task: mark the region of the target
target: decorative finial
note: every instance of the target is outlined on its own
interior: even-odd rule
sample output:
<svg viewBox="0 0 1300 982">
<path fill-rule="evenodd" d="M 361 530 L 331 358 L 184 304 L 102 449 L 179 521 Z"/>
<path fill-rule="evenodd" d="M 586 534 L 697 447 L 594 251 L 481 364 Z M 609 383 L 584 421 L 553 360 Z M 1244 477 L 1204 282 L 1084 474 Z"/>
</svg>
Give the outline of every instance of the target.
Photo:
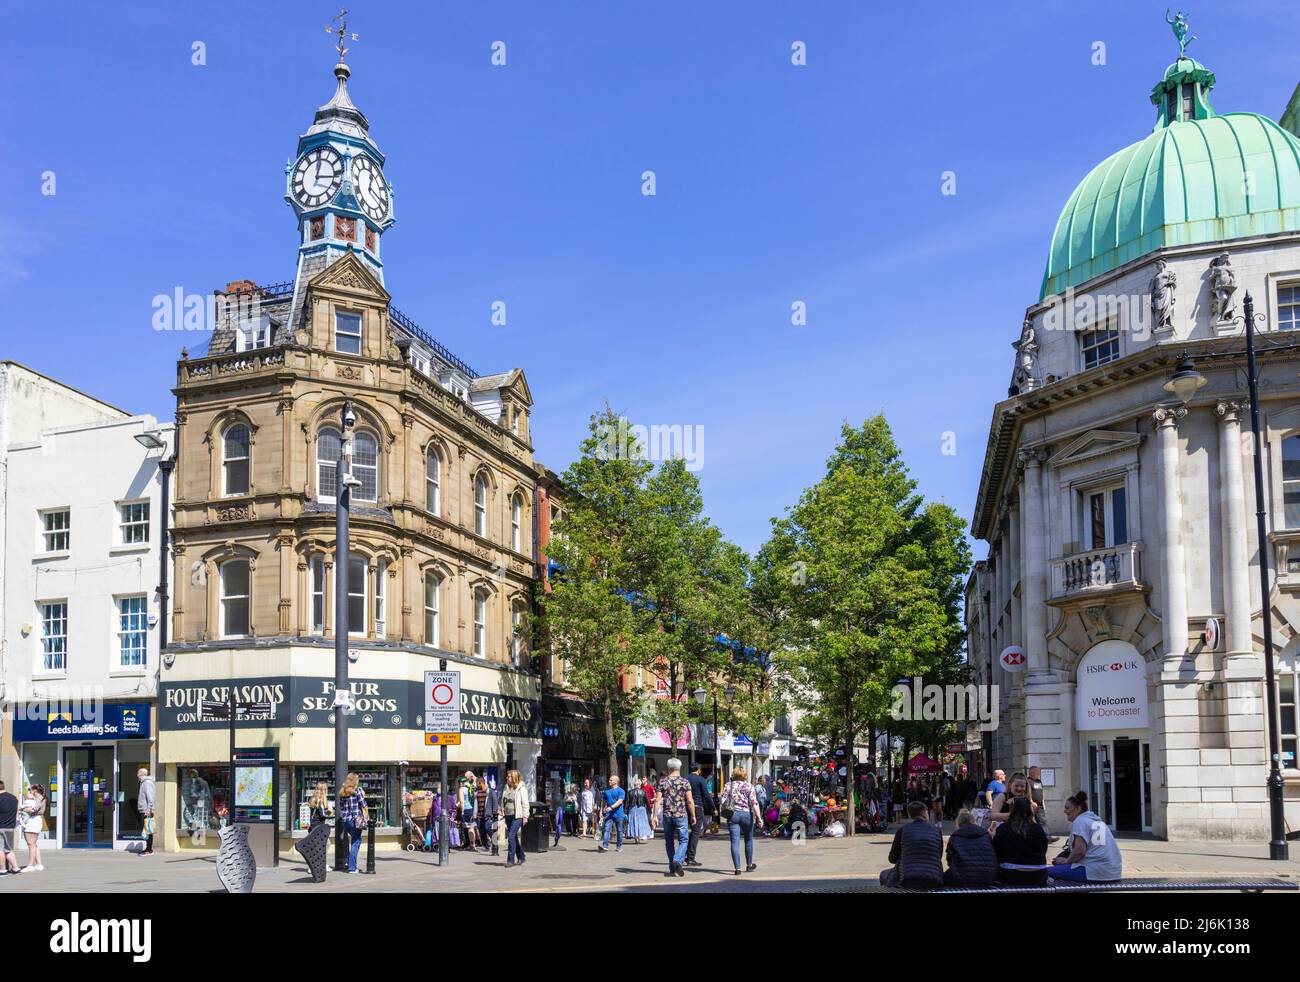
<svg viewBox="0 0 1300 982">
<path fill-rule="evenodd" d="M 340 65 L 345 63 L 345 57 L 349 49 L 344 46 L 346 40 L 359 41 L 359 36 L 355 33 L 348 34 L 346 18 L 349 12 L 346 8 L 341 8 L 340 13 L 331 19 L 337 23 L 338 27 L 325 26 L 325 32 L 331 34 L 337 34 L 338 38 L 336 48 Z"/>
<path fill-rule="evenodd" d="M 1171 11 L 1167 7 L 1166 21 L 1171 27 L 1180 47 L 1180 58 L 1186 57 L 1185 50 L 1189 43 L 1197 39 L 1193 34 L 1189 36 L 1187 18 L 1184 12 L 1178 12 L 1175 16 L 1171 16 Z"/>
</svg>

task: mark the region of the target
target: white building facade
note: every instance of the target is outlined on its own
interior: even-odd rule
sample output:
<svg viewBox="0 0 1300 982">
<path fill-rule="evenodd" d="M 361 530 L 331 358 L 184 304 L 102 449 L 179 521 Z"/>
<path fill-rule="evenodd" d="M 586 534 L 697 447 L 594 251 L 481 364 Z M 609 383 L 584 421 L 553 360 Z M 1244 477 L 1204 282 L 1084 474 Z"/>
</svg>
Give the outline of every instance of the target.
<svg viewBox="0 0 1300 982">
<path fill-rule="evenodd" d="M 995 407 L 971 531 L 990 548 L 969 579 L 965 601 L 971 660 L 979 679 L 1001 686 L 1001 726 L 983 740 L 987 765 L 1011 771 L 1043 767 L 1051 817 L 1060 825 L 1063 797 L 1080 789 L 1116 831 L 1176 839 L 1269 840 L 1263 617 L 1272 617 L 1278 729 L 1288 824 L 1300 822 L 1296 699 L 1300 652 L 1300 266 L 1300 140 L 1283 126 L 1255 113 L 1217 114 L 1209 102 L 1216 78 L 1205 66 L 1181 55 L 1150 93 L 1158 118 L 1152 134 L 1099 163 L 1070 196 L 1055 229 L 1041 296 L 1024 314 L 1008 398 Z M 1261 446 L 1252 445 L 1247 388 L 1243 307 L 1247 292 L 1253 297 L 1259 350 Z M 1254 454 L 1261 454 L 1268 533 L 1262 544 L 1255 533 Z M 1185 401 L 1167 384 L 1186 356 L 1203 382 Z M 1260 545 L 1270 560 L 1270 588 L 1260 595 Z M 1011 670 L 1003 669 L 1000 655 L 1011 646 Z"/>
<path fill-rule="evenodd" d="M 15 365 L 10 372 L 22 385 L 18 401 L 4 404 L 11 427 L 6 445 L 3 619 L 4 656 L 0 669 L 5 717 L 0 739 L 0 775 L 15 794 L 39 783 L 49 792 L 43 839 L 52 847 L 128 848 L 141 839 L 141 822 L 136 805 L 138 767 L 153 767 L 157 687 L 162 474 L 158 464 L 170 454 L 172 430 L 149 416 L 133 416 Z"/>
</svg>

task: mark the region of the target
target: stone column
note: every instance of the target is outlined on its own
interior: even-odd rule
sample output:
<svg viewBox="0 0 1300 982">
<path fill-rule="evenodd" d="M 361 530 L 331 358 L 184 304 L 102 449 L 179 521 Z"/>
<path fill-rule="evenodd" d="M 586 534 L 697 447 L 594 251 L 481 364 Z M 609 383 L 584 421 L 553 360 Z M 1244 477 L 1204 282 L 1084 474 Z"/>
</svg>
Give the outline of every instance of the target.
<svg viewBox="0 0 1300 982">
<path fill-rule="evenodd" d="M 1182 539 L 1182 511 L 1177 424 L 1188 412 L 1183 406 L 1161 406 L 1152 413 L 1157 429 L 1157 476 L 1161 505 L 1160 515 L 1162 623 L 1165 658 L 1181 660 L 1186 654 L 1188 635 L 1188 624 L 1184 551 Z"/>
<path fill-rule="evenodd" d="M 1225 650 L 1229 659 L 1235 655 L 1252 654 L 1249 573 L 1250 569 L 1246 528 L 1246 509 L 1241 451 L 1240 405 L 1232 402 L 1218 402 L 1216 411 L 1220 419 L 1219 462 L 1220 517 L 1223 546 L 1223 567 L 1226 622 L 1224 636 Z"/>
<path fill-rule="evenodd" d="M 1048 532 L 1046 525 L 1046 511 L 1042 491 L 1042 464 L 1048 456 L 1043 448 L 1019 451 L 1018 458 L 1024 468 L 1021 498 L 1021 509 L 1023 516 L 1023 533 L 1021 580 L 1023 643 L 1030 677 L 1047 672 L 1046 630 L 1047 564 Z"/>
</svg>

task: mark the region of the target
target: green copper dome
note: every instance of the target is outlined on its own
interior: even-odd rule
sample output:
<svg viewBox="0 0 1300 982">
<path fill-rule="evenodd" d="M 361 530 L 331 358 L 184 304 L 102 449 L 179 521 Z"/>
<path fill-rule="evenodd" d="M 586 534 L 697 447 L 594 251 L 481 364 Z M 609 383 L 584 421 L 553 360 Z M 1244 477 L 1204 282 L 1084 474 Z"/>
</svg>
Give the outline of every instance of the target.
<svg viewBox="0 0 1300 982">
<path fill-rule="evenodd" d="M 1215 76 L 1193 59 L 1179 58 L 1150 95 L 1160 115 L 1152 134 L 1105 159 L 1086 176 L 1069 198 L 1055 227 L 1040 297 L 1059 293 L 1162 247 L 1195 244 L 1300 229 L 1300 140 L 1266 117 L 1251 113 L 1215 114 L 1207 98 Z"/>
</svg>

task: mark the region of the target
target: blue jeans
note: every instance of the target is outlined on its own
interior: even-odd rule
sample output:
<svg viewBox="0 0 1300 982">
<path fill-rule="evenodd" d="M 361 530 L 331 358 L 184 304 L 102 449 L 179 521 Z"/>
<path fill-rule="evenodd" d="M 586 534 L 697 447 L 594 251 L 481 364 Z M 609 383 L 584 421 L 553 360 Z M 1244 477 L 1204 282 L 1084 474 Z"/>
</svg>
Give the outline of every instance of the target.
<svg viewBox="0 0 1300 982">
<path fill-rule="evenodd" d="M 617 816 L 613 813 L 607 813 L 602 823 L 602 848 L 607 848 L 610 841 L 610 829 L 612 825 L 617 834 L 617 843 L 616 848 L 621 849 L 623 837 L 623 827 L 622 816 Z"/>
<path fill-rule="evenodd" d="M 1048 878 L 1076 882 L 1087 882 L 1088 879 L 1085 866 L 1081 864 L 1073 866 L 1067 862 L 1050 866 L 1048 872 Z"/>
<path fill-rule="evenodd" d="M 740 842 L 743 835 L 745 849 L 746 865 L 753 865 L 753 843 L 754 827 L 752 813 L 737 810 L 733 813 L 728 825 L 733 866 L 737 869 L 741 869 L 740 856 Z"/>
<path fill-rule="evenodd" d="M 351 840 L 349 851 L 348 866 L 349 872 L 353 872 L 357 870 L 357 865 L 361 842 L 361 827 L 350 823 L 344 823 L 344 829 L 345 833 Z"/>
<path fill-rule="evenodd" d="M 689 825 L 687 816 L 664 818 L 664 841 L 670 869 L 674 869 L 682 865 L 686 855 L 689 833 Z"/>
<path fill-rule="evenodd" d="M 564 812 L 562 804 L 556 808 L 554 815 L 555 828 L 554 845 L 558 845 L 560 841 L 562 832 L 564 827 Z"/>
<path fill-rule="evenodd" d="M 516 817 L 509 819 L 507 831 L 508 846 L 507 863 L 524 863 L 524 854 L 520 837 L 520 831 L 523 823 L 521 818 Z"/>
</svg>

